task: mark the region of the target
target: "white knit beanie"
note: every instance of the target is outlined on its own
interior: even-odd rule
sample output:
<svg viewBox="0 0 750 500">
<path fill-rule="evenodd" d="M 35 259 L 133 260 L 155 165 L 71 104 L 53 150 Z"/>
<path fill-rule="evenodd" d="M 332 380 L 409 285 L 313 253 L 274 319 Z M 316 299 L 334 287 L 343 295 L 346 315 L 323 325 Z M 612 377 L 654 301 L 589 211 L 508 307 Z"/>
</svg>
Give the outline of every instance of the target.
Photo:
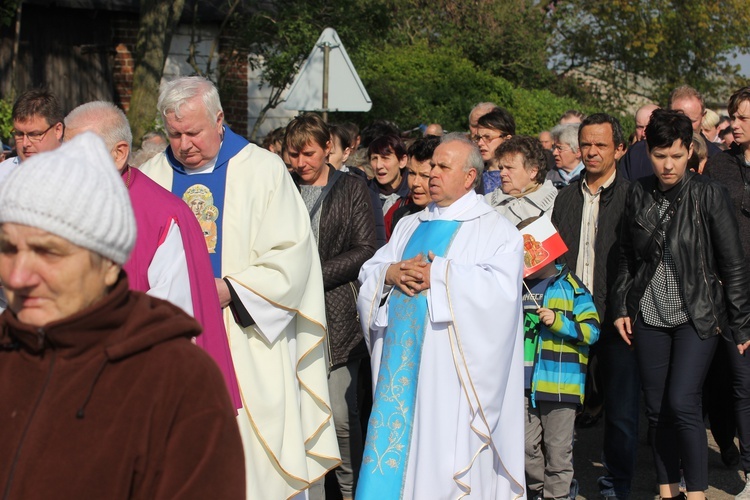
<svg viewBox="0 0 750 500">
<path fill-rule="evenodd" d="M 117 264 L 124 264 L 132 251 L 136 237 L 136 224 L 127 189 L 102 140 L 94 134 L 88 132 L 79 135 L 52 151 L 34 155 L 19 165 L 0 185 L 0 223 L 10 222 L 42 229 L 110 259 Z"/>
</svg>

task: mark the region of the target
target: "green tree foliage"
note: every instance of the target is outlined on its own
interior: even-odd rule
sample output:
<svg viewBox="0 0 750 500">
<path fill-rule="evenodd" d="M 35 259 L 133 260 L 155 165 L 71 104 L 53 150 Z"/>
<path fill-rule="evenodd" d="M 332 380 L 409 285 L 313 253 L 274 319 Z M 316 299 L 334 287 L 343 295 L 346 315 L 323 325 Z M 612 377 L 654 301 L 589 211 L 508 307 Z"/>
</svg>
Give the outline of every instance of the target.
<svg viewBox="0 0 750 500">
<path fill-rule="evenodd" d="M 17 13 L 21 0 L 4 0 L 0 5 L 0 25 L 6 26 L 10 26 L 15 20 Z"/>
<path fill-rule="evenodd" d="M 128 117 L 133 132 L 134 146 L 139 146 L 142 135 L 153 127 L 155 119 L 159 85 L 172 35 L 181 16 L 184 5 L 184 0 L 141 0 L 139 27 L 135 49 L 135 64 L 133 78 L 133 88 Z"/>
<path fill-rule="evenodd" d="M 557 70 L 563 72 L 579 69 L 589 74 L 594 73 L 606 82 L 609 92 L 634 92 L 654 100 L 664 102 L 671 89 L 681 84 L 689 84 L 708 94 L 724 95 L 741 83 L 738 66 L 731 64 L 727 57 L 731 52 L 750 48 L 750 11 L 746 0 L 707 1 L 703 0 L 611 0 L 604 2 L 597 0 L 557 0 L 550 15 L 553 31 L 553 60 Z"/>
<path fill-rule="evenodd" d="M 13 130 L 12 111 L 13 104 L 10 100 L 4 99 L 0 99 L 0 137 L 4 144 L 7 144 L 10 138 L 11 131 Z"/>
<path fill-rule="evenodd" d="M 353 118 L 363 124 L 379 119 L 387 119 L 395 122 L 403 129 L 409 129 L 423 123 L 438 122 L 447 130 L 466 130 L 469 110 L 478 102 L 490 101 L 507 108 L 516 118 L 518 134 L 535 134 L 554 125 L 565 110 L 576 107 L 577 103 L 570 99 L 556 97 L 547 90 L 525 90 L 516 87 L 506 80 L 478 67 L 457 49 L 448 47 L 432 48 L 425 42 L 418 42 L 412 45 L 396 47 L 387 46 L 358 52 L 353 61 L 365 86 L 373 101 L 373 109 L 365 115 L 339 115 L 336 119 L 345 120 Z"/>
<path fill-rule="evenodd" d="M 547 68 L 547 29 L 546 13 L 538 0 L 499 1 L 495 0 L 393 0 L 393 7 L 390 11 L 392 28 L 387 40 L 394 45 L 410 45 L 426 41 L 432 47 L 457 47 L 463 55 L 480 67 L 515 84 L 528 88 L 542 88 L 551 82 L 553 75 Z"/>
</svg>

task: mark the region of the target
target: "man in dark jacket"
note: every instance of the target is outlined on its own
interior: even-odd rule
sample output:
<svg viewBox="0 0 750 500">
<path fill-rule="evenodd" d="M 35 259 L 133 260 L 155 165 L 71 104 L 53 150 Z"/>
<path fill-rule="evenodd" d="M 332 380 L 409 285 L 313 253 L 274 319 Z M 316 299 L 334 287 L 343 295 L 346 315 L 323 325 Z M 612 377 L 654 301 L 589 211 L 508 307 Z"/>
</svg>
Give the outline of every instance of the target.
<svg viewBox="0 0 750 500">
<path fill-rule="evenodd" d="M 694 133 L 702 135 L 708 147 L 708 157 L 710 158 L 717 154 L 721 153 L 721 148 L 704 137 L 701 130 L 701 123 L 706 110 L 702 96 L 695 88 L 685 85 L 674 89 L 670 96 L 670 109 L 681 111 L 691 119 Z M 640 140 L 628 149 L 620 162 L 619 168 L 626 179 L 633 181 L 653 174 L 653 167 L 648 156 L 646 141 Z"/>
<path fill-rule="evenodd" d="M 126 189 L 102 141 L 86 132 L 54 151 L 35 155 L 9 176 L 0 189 L 0 275 L 9 304 L 0 319 L 0 489 L 3 499 L 50 498 L 183 498 L 245 498 L 243 451 L 234 411 L 218 366 L 190 340 L 201 333 L 199 324 L 174 305 L 130 290 L 122 266 L 133 248 L 136 236 L 135 220 Z"/>
<path fill-rule="evenodd" d="M 637 439 L 639 384 L 636 360 L 633 351 L 622 340 L 614 328 L 612 316 L 607 307 L 607 296 L 617 274 L 620 221 L 629 182 L 617 172 L 616 162 L 624 153 L 624 140 L 620 124 L 615 118 L 599 112 L 586 118 L 579 128 L 579 146 L 585 170 L 579 181 L 562 189 L 556 199 L 552 219 L 569 250 L 560 260 L 574 270 L 591 292 L 601 320 L 601 333 L 594 357 L 598 357 L 599 378 L 603 387 L 605 428 L 604 433 L 603 456 L 609 474 L 599 479 L 600 492 L 604 498 L 624 499 L 628 497 L 635 466 Z"/>
<path fill-rule="evenodd" d="M 748 478 L 750 475 L 750 357 L 738 355 L 732 342 L 724 339 L 720 343 L 722 347 L 717 350 L 705 384 L 703 405 L 709 416 L 712 433 L 720 449 L 722 461 L 729 467 L 734 467 L 740 463 Z M 743 247 L 746 265 L 750 268 L 750 187 L 750 122 L 750 86 L 738 90 L 730 97 L 727 108 L 732 119 L 730 128 L 734 142 L 730 148 L 713 157 L 707 162 L 704 175 L 718 181 L 727 188 L 738 224 L 740 240 Z M 737 498 L 750 499 L 750 482 L 746 482 L 745 490 Z M 740 451 L 734 443 L 735 433 L 740 440 Z"/>
</svg>

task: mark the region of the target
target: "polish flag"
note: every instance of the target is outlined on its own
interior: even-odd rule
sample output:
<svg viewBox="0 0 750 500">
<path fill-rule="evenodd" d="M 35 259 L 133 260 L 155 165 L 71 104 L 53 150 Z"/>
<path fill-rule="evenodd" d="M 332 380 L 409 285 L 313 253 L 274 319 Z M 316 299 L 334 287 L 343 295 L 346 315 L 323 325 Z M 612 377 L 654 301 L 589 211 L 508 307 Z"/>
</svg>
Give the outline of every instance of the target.
<svg viewBox="0 0 750 500">
<path fill-rule="evenodd" d="M 548 217 L 545 215 L 524 228 L 520 230 L 524 240 L 524 278 L 525 278 L 552 262 L 562 255 L 568 250 L 565 244 Z"/>
</svg>

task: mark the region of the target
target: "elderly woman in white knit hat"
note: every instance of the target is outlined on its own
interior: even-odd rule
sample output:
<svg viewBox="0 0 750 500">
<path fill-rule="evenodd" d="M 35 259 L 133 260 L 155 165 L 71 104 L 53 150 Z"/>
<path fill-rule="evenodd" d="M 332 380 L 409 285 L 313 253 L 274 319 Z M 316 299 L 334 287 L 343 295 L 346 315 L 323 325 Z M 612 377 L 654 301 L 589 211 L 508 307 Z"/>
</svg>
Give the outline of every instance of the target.
<svg viewBox="0 0 750 500">
<path fill-rule="evenodd" d="M 5 498 L 244 498 L 244 457 L 234 411 L 220 371 L 209 356 L 189 340 L 200 332 L 199 324 L 174 305 L 128 289 L 127 276 L 121 269 L 136 241 L 135 221 L 126 189 L 101 139 L 87 132 L 51 152 L 33 155 L 0 184 L 0 275 L 8 301 L 8 308 L 0 317 L 0 473 L 0 486 Z"/>
</svg>

